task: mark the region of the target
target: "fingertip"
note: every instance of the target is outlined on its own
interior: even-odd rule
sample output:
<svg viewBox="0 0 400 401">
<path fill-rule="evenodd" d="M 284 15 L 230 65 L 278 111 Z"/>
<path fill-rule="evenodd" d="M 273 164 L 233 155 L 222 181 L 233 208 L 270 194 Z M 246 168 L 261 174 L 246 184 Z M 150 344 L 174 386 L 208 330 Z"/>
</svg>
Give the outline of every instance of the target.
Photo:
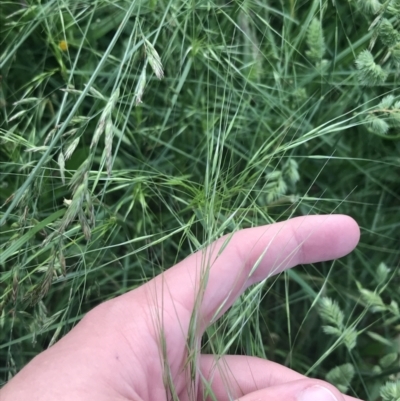
<svg viewBox="0 0 400 401">
<path fill-rule="evenodd" d="M 360 228 L 358 224 L 355 219 L 347 215 L 334 215 L 336 220 L 334 224 L 336 225 L 338 236 L 338 247 L 342 252 L 342 256 L 349 254 L 357 245 L 360 239 Z"/>
<path fill-rule="evenodd" d="M 311 383 L 304 388 L 297 392 L 295 399 L 297 401 L 344 401 L 343 395 L 334 387 L 330 385 L 329 386 L 325 383 L 323 384 L 316 381 Z"/>
<path fill-rule="evenodd" d="M 326 261 L 340 258 L 350 253 L 356 246 L 360 237 L 360 230 L 358 225 L 354 219 L 346 215 L 333 215 L 322 215 L 299 217 L 299 223 L 294 223 L 297 228 L 297 240 L 303 246 L 302 251 L 302 263 L 312 263 Z"/>
<path fill-rule="evenodd" d="M 345 396 L 336 388 L 332 385 L 321 380 L 313 379 L 302 379 L 289 382 L 275 386 L 269 387 L 247 394 L 239 399 L 241 401 L 252 401 L 266 399 L 270 401 L 339 401 L 349 401 L 345 398 L 351 398 Z"/>
<path fill-rule="evenodd" d="M 349 396 L 342 393 L 333 385 L 323 380 L 317 379 L 303 379 L 296 382 L 300 383 L 303 387 L 302 389 L 298 389 L 295 400 L 298 401 L 337 401 L 361 401 L 360 399 Z"/>
</svg>

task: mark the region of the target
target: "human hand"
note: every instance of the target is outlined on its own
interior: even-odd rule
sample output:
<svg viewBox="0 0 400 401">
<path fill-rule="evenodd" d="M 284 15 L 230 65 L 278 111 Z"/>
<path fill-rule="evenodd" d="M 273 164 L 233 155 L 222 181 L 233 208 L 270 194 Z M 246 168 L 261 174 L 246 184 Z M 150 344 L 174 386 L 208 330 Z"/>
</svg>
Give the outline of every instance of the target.
<svg viewBox="0 0 400 401">
<path fill-rule="evenodd" d="M 232 236 L 225 236 L 203 251 L 199 251 L 139 288 L 100 305 L 88 313 L 74 329 L 53 346 L 36 357 L 0 391 L 0 401 L 54 401 L 73 400 L 77 401 L 178 400 L 203 400 L 204 380 L 208 381 L 217 401 L 239 400 L 244 401 L 266 400 L 271 401 L 350 401 L 351 397 L 341 395 L 337 389 L 325 382 L 309 378 L 270 361 L 244 356 L 225 356 L 219 359 L 211 355 L 188 354 L 188 350 L 198 349 L 202 333 L 209 324 L 224 313 L 247 287 L 268 277 L 296 265 L 336 259 L 350 252 L 359 241 L 359 228 L 351 218 L 339 215 L 299 217 L 286 222 L 239 231 Z M 210 266 L 206 288 L 205 266 Z M 172 395 L 166 388 L 172 389 Z"/>
</svg>

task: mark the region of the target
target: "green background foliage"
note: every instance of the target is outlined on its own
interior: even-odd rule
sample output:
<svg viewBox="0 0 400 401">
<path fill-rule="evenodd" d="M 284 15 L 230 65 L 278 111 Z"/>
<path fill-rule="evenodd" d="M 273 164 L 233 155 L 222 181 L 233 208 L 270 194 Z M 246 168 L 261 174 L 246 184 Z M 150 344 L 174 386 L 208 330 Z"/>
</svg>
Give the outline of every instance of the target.
<svg viewBox="0 0 400 401">
<path fill-rule="evenodd" d="M 149 1 L 97 0 L 85 1 L 28 0 L 19 2 L 2 2 L 0 13 L 0 167 L 0 236 L 0 381 L 5 382 L 33 357 L 69 331 L 89 309 L 103 301 L 130 290 L 227 232 L 308 214 L 345 213 L 355 218 L 362 229 L 361 243 L 353 254 L 339 261 L 298 268 L 260 284 L 243 295 L 224 318 L 208 330 L 204 338 L 204 351 L 245 353 L 269 358 L 313 377 L 326 378 L 351 395 L 377 400 L 382 384 L 399 379 L 400 314 L 398 308 L 400 216 L 400 99 L 397 87 L 400 57 L 400 4 L 397 0 L 377 1 L 226 1 L 153 0 Z M 395 384 L 381 390 L 385 400 L 397 394 Z"/>
</svg>

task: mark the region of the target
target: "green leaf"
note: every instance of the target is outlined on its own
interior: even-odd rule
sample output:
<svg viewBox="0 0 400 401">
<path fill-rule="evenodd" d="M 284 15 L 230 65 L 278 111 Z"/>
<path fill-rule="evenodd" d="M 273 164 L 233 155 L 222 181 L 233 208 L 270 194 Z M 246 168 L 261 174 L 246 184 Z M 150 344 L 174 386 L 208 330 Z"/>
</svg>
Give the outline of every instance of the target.
<svg viewBox="0 0 400 401">
<path fill-rule="evenodd" d="M 398 353 L 396 352 L 392 352 L 382 357 L 379 361 L 380 366 L 384 368 L 386 368 L 393 364 L 397 359 L 398 357 Z"/>
</svg>

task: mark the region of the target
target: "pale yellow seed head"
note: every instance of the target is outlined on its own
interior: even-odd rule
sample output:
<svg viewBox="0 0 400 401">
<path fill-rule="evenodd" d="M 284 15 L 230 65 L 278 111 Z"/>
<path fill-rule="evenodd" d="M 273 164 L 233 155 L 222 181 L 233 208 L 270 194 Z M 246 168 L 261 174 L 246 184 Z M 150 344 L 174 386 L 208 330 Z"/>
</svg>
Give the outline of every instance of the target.
<svg viewBox="0 0 400 401">
<path fill-rule="evenodd" d="M 58 45 L 60 50 L 65 52 L 68 51 L 68 44 L 66 40 L 61 40 Z"/>
</svg>

